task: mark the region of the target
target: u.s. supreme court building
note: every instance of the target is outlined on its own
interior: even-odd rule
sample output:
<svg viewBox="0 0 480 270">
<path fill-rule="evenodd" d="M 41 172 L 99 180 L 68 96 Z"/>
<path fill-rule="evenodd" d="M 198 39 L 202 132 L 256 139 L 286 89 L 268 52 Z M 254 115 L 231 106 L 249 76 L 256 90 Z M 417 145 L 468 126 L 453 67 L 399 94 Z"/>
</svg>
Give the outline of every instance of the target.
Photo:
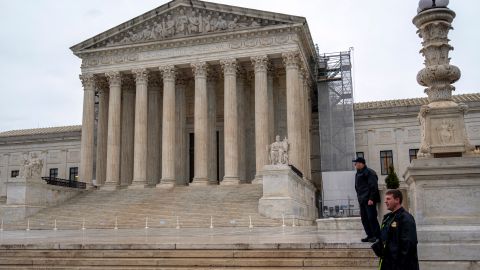
<svg viewBox="0 0 480 270">
<path fill-rule="evenodd" d="M 302 179 L 321 188 L 323 171 L 352 171 L 351 158 L 361 154 L 383 179 L 390 165 L 394 165 L 400 177 L 417 153 L 421 141 L 417 117 L 420 106 L 428 103 L 425 98 L 352 104 L 351 63 L 348 54 L 328 55 L 317 52 L 305 18 L 200 1 L 174 0 L 71 47 L 74 54 L 82 59 L 81 76 L 84 94 L 82 126 L 0 132 L 0 190 L 3 197 L 7 195 L 7 182 L 22 174 L 24 159 L 34 152 L 43 159 L 42 176 L 77 180 L 107 190 L 128 188 L 165 187 L 192 185 L 237 185 L 247 183 L 262 183 L 264 166 L 270 164 L 269 146 L 279 134 L 281 140 L 288 140 L 288 160 Z M 455 101 L 465 103 L 471 108 L 465 124 L 473 144 L 480 145 L 479 93 L 454 96 Z"/>
</svg>

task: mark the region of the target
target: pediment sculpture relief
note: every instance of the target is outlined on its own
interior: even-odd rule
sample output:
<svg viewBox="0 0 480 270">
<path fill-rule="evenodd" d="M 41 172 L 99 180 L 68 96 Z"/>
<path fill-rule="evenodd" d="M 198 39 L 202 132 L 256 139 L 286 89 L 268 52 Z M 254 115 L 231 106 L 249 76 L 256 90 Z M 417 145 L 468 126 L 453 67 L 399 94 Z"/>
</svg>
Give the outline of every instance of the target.
<svg viewBox="0 0 480 270">
<path fill-rule="evenodd" d="M 182 8 L 178 8 L 165 14 L 160 15 L 113 37 L 104 42 L 99 43 L 94 47 L 113 46 L 160 40 L 178 37 L 191 36 L 213 32 L 230 31 L 243 28 L 250 28 L 278 24 L 282 24 L 282 22 L 224 13 L 202 10 Z"/>
</svg>

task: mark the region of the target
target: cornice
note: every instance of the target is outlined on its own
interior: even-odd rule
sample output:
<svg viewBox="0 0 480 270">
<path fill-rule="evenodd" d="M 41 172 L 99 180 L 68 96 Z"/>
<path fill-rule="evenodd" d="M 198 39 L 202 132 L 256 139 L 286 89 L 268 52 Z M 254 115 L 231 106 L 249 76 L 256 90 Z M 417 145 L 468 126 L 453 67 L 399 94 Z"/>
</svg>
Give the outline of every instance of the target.
<svg viewBox="0 0 480 270">
<path fill-rule="evenodd" d="M 133 53 L 172 48 L 184 47 L 194 45 L 201 45 L 214 43 L 222 41 L 234 41 L 242 38 L 263 37 L 272 36 L 272 34 L 285 33 L 298 33 L 302 26 L 302 24 L 294 24 L 290 25 L 278 25 L 255 29 L 247 29 L 234 32 L 221 33 L 210 33 L 202 35 L 172 39 L 146 42 L 110 47 L 89 49 L 78 52 L 76 55 L 82 59 L 86 56 L 117 54 L 120 53 Z"/>
</svg>

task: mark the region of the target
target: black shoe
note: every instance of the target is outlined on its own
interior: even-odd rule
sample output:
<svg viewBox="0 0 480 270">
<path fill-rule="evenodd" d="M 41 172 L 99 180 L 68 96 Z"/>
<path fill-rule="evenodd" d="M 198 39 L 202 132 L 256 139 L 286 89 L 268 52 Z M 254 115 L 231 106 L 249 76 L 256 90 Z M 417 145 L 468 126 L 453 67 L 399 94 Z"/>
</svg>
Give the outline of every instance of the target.
<svg viewBox="0 0 480 270">
<path fill-rule="evenodd" d="M 370 237 L 369 239 L 368 235 L 366 238 L 362 238 L 361 241 L 362 242 L 369 242 Z"/>
<path fill-rule="evenodd" d="M 377 238 L 375 237 L 371 237 L 370 239 L 369 237 L 367 241 L 371 243 L 373 243 L 377 241 Z"/>
</svg>

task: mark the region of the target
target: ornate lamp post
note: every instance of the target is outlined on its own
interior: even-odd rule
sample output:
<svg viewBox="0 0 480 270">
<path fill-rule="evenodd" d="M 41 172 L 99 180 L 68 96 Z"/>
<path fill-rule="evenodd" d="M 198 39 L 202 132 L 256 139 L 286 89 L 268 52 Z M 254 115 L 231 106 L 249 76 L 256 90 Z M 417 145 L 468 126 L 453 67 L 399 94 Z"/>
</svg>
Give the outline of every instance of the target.
<svg viewBox="0 0 480 270">
<path fill-rule="evenodd" d="M 449 52 L 454 49 L 449 43 L 448 35 L 452 22 L 455 17 L 455 13 L 447 7 L 449 0 L 421 0 L 419 3 L 418 14 L 413 18 L 413 22 L 418 29 L 417 33 L 423 39 L 421 53 L 425 58 L 425 67 L 417 73 L 417 82 L 421 85 L 426 87 L 425 92 L 428 96 L 429 104 L 422 106 L 418 117 L 420 121 L 422 134 L 420 150 L 418 154 L 418 158 L 458 156 L 469 155 L 473 154 L 474 148 L 469 142 L 465 127 L 464 116 L 468 107 L 463 103 L 457 104 L 452 99 L 452 91 L 456 90 L 452 84 L 459 80 L 461 75 L 459 68 L 450 64 Z"/>
</svg>

